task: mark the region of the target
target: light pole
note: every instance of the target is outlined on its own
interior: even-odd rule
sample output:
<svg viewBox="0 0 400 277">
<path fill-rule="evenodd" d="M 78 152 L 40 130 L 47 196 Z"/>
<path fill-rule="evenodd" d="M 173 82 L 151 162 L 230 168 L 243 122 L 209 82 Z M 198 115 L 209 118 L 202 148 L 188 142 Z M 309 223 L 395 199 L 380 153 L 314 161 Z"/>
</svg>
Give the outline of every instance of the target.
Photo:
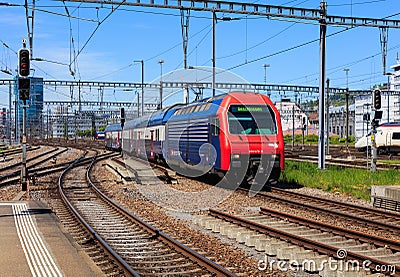
<svg viewBox="0 0 400 277">
<path fill-rule="evenodd" d="M 141 64 L 141 96 L 142 100 L 141 105 L 141 114 L 143 117 L 144 113 L 144 60 L 134 60 L 134 62 L 140 62 Z M 138 108 L 139 110 L 139 105 Z"/>
<path fill-rule="evenodd" d="M 267 68 L 270 67 L 270 64 L 263 64 L 264 70 L 264 85 L 266 85 L 266 83 L 267 77 L 266 79 L 267 73 Z M 267 91 L 267 94 L 269 98 L 270 96 L 270 92 Z"/>
<path fill-rule="evenodd" d="M 162 66 L 164 62 L 165 61 L 161 59 L 157 62 L 160 64 L 160 100 L 159 109 L 162 109 L 163 101 L 163 95 L 162 74 Z"/>
<path fill-rule="evenodd" d="M 349 95 L 348 78 L 348 74 L 349 70 L 350 69 L 346 68 L 342 70 L 346 72 L 346 132 L 345 137 L 346 149 L 348 152 L 348 144 L 349 126 Z"/>
<path fill-rule="evenodd" d="M 214 97 L 216 93 L 215 94 L 216 88 L 215 90 L 216 82 L 215 78 L 216 72 L 216 25 L 218 19 L 219 19 L 223 21 L 229 21 L 236 20 L 240 20 L 240 18 L 236 18 L 226 17 L 217 18 L 216 13 L 213 9 L 212 14 L 212 70 L 212 96 Z"/>
<path fill-rule="evenodd" d="M 215 77 L 216 59 L 216 40 L 215 35 L 216 37 L 216 26 L 217 20 L 215 11 L 213 11 L 212 14 L 212 95 L 214 98 L 215 94 L 215 82 L 216 75 Z"/>
</svg>

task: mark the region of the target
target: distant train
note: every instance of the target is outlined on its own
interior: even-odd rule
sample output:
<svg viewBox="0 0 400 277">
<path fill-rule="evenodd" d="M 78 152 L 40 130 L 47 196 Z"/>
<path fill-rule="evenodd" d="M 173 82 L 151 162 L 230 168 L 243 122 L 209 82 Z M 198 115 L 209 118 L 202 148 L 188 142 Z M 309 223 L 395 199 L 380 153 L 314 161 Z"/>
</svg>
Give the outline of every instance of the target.
<svg viewBox="0 0 400 277">
<path fill-rule="evenodd" d="M 103 140 L 105 137 L 105 132 L 101 131 L 97 132 L 95 134 L 95 139 L 99 140 Z"/>
<path fill-rule="evenodd" d="M 165 163 L 174 170 L 186 176 L 198 176 L 210 173 L 214 173 L 225 177 L 238 183 L 243 181 L 260 183 L 264 184 L 271 179 L 277 180 L 284 167 L 284 145 L 280 115 L 276 108 L 267 96 L 255 93 L 235 92 L 206 99 L 186 105 L 175 105 L 158 111 L 150 115 L 126 122 L 122 135 L 122 153 Z"/>
<path fill-rule="evenodd" d="M 400 153 L 400 122 L 392 122 L 390 123 L 385 123 L 378 126 L 376 130 L 377 132 L 375 138 L 377 148 L 379 154 L 386 153 L 388 154 L 393 153 Z M 356 143 L 355 148 L 360 151 L 366 151 L 367 147 L 370 149 L 371 147 L 371 133 L 368 134 L 359 139 Z"/>
<path fill-rule="evenodd" d="M 105 129 L 104 134 L 105 132 L 104 145 L 105 143 L 105 148 L 109 150 L 121 151 L 122 139 L 122 129 L 121 124 L 111 124 L 113 125 L 108 125 Z"/>
</svg>

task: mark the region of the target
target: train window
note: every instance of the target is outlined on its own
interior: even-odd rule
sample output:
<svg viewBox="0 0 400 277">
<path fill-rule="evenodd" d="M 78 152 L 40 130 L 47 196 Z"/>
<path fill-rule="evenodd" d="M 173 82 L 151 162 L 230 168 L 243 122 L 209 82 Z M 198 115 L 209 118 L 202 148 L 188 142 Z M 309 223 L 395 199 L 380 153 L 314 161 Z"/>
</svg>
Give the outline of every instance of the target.
<svg viewBox="0 0 400 277">
<path fill-rule="evenodd" d="M 400 133 L 398 132 L 394 132 L 392 135 L 392 139 L 400 139 Z"/>
<path fill-rule="evenodd" d="M 198 112 L 201 106 L 202 105 L 197 105 L 194 111 L 194 112 Z"/>
<path fill-rule="evenodd" d="M 231 105 L 228 112 L 229 130 L 230 134 L 243 134 L 247 135 L 272 134 L 277 134 L 277 126 L 274 113 L 271 107 L 266 105 Z"/>
</svg>

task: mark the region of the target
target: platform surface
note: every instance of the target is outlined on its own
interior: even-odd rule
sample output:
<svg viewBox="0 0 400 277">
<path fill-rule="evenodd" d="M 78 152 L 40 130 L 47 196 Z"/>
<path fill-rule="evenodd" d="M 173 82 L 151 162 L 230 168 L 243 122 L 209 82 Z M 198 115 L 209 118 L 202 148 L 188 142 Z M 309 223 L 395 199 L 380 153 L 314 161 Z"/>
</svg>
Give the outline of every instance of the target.
<svg viewBox="0 0 400 277">
<path fill-rule="evenodd" d="M 0 276 L 99 276 L 103 275 L 95 265 L 84 252 L 62 228 L 57 218 L 47 206 L 43 203 L 35 201 L 11 201 L 7 202 L 1 201 L 0 204 Z"/>
</svg>

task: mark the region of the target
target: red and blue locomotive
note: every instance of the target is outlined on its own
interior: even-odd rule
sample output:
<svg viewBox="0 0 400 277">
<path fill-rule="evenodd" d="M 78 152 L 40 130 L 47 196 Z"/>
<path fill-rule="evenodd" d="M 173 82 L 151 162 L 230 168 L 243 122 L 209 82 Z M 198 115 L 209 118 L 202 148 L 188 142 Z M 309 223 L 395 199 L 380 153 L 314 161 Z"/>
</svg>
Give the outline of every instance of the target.
<svg viewBox="0 0 400 277">
<path fill-rule="evenodd" d="M 237 182 L 247 181 L 265 184 L 270 179 L 278 179 L 281 171 L 284 167 L 284 144 L 280 116 L 279 112 L 268 97 L 262 94 L 247 92 L 234 92 L 206 99 L 186 105 L 175 105 L 156 112 L 148 116 L 126 122 L 122 137 L 122 149 L 124 153 L 167 163 L 169 167 L 186 176 L 198 176 L 210 173 L 226 176 Z"/>
</svg>

